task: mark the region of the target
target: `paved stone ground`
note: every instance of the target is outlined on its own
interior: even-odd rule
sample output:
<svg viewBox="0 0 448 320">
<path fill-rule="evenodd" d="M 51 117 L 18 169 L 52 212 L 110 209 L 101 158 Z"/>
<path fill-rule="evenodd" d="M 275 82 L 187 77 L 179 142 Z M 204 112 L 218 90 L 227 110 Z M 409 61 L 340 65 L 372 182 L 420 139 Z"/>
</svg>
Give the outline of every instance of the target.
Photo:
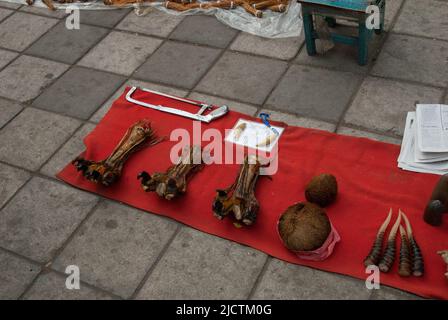
<svg viewBox="0 0 448 320">
<path fill-rule="evenodd" d="M 82 28 L 75 33 L 64 28 L 64 13 L 0 3 L 0 298 L 15 299 L 58 298 L 115 299 L 190 298 L 373 299 L 413 299 L 418 297 L 386 287 L 378 291 L 368 291 L 362 281 L 285 263 L 255 250 L 193 230 L 186 226 L 72 188 L 56 180 L 53 175 L 83 149 L 82 139 L 102 117 L 125 84 L 134 83 L 179 95 L 216 103 L 226 103 L 236 110 L 253 115 L 263 111 L 271 112 L 272 118 L 293 124 L 400 144 L 406 112 L 413 109 L 416 102 L 447 103 L 448 69 L 448 2 L 443 0 L 388 0 L 387 33 L 373 42 L 369 66 L 360 67 L 355 63 L 355 50 L 339 45 L 323 56 L 307 57 L 302 39 L 266 40 L 228 28 L 211 17 L 202 16 L 176 17 L 155 12 L 145 17 L 138 17 L 129 10 L 81 13 Z M 69 263 L 81 266 L 81 291 L 65 290 L 64 269 Z"/>
</svg>

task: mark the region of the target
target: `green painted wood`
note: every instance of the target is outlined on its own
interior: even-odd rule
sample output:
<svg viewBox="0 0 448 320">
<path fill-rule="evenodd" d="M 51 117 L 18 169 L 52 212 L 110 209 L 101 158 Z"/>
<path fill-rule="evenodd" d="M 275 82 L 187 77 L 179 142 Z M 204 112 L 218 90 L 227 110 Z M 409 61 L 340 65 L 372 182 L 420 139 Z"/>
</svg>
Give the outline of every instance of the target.
<svg viewBox="0 0 448 320">
<path fill-rule="evenodd" d="M 338 8 L 348 10 L 352 10 L 361 11 L 365 12 L 365 9 L 370 5 L 376 2 L 376 0 L 299 0 L 300 3 L 316 4 Z"/>
<path fill-rule="evenodd" d="M 315 34 L 312 14 L 306 13 L 302 13 L 303 18 L 304 28 L 306 47 L 308 55 L 312 56 L 316 54 L 317 53 L 316 49 L 315 40 L 316 39 Z"/>
<path fill-rule="evenodd" d="M 365 65 L 368 61 L 368 45 L 374 31 L 366 27 L 366 20 L 368 16 L 365 11 L 366 7 L 371 4 L 377 4 L 380 8 L 380 29 L 375 31 L 377 33 L 381 33 L 384 27 L 385 5 L 387 0 L 298 0 L 302 5 L 302 13 L 304 24 L 304 28 L 306 48 L 309 55 L 316 55 L 316 50 L 315 41 L 318 37 L 318 33 L 314 30 L 313 17 L 315 14 L 325 16 L 328 23 L 334 22 L 334 16 L 354 18 L 358 21 L 358 37 L 344 35 L 332 32 L 330 36 L 335 43 L 341 43 L 358 47 L 358 64 Z"/>
</svg>

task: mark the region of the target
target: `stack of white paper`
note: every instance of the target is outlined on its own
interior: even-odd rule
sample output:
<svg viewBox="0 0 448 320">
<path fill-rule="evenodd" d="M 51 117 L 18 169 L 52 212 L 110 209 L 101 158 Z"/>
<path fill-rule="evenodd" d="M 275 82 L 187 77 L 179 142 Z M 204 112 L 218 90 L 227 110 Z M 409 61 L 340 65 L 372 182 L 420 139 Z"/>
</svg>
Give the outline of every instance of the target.
<svg viewBox="0 0 448 320">
<path fill-rule="evenodd" d="M 405 170 L 427 173 L 431 173 L 443 175 L 448 173 L 448 105 L 434 104 L 418 104 L 415 112 L 409 112 L 407 117 L 405 130 L 400 155 L 398 159 L 398 166 Z"/>
</svg>

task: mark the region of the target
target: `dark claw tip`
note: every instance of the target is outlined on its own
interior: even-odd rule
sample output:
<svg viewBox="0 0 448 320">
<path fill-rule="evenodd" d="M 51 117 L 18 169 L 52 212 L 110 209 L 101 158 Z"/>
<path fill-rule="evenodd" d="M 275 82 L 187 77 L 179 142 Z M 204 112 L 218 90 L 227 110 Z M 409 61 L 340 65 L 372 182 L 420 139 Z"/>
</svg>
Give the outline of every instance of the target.
<svg viewBox="0 0 448 320">
<path fill-rule="evenodd" d="M 140 172 L 137 176 L 137 179 L 148 180 L 150 179 L 150 175 L 145 171 Z"/>
</svg>

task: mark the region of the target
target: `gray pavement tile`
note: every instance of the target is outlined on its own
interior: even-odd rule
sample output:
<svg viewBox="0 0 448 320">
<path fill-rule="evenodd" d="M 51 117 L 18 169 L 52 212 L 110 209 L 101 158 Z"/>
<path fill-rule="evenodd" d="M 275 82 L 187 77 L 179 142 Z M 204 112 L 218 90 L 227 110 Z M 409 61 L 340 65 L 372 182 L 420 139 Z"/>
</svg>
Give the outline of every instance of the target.
<svg viewBox="0 0 448 320">
<path fill-rule="evenodd" d="M 8 166 L 4 164 L 0 163 L 0 180 L 2 183 L 0 186 L 0 208 L 15 194 L 18 189 L 26 183 L 31 176 L 29 173 L 23 170 Z"/>
<path fill-rule="evenodd" d="M 307 128 L 311 128 L 318 129 L 331 132 L 334 132 L 336 128 L 336 125 L 331 123 L 326 122 L 314 119 L 306 118 L 302 117 L 298 117 L 294 115 L 272 110 L 263 109 L 258 113 L 268 113 L 271 117 L 269 119 L 273 121 L 280 121 L 292 126 L 297 126 Z"/>
<path fill-rule="evenodd" d="M 56 150 L 61 145 L 70 137 L 80 124 L 80 122 L 74 119 L 36 109 L 28 108 L 22 112 L 0 131 L 0 160 L 31 170 L 37 170 Z"/>
<path fill-rule="evenodd" d="M 169 35 L 176 26 L 183 20 L 184 16 L 178 16 L 169 14 L 158 10 L 153 8 L 149 13 L 143 16 L 137 16 L 134 12 L 130 12 L 118 25 L 115 29 L 125 30 L 144 34 L 157 36 L 161 37 L 165 37 Z"/>
<path fill-rule="evenodd" d="M 79 266 L 83 281 L 100 288 L 106 289 L 124 298 L 129 298 L 133 293 L 165 245 L 177 228 L 177 224 L 169 220 L 116 203 L 107 201 L 100 204 L 88 221 L 81 227 L 75 236 L 54 263 L 55 269 L 63 271 L 66 265 L 73 264 Z"/>
<path fill-rule="evenodd" d="M 385 30 L 388 31 L 390 30 L 392 23 L 397 15 L 400 8 L 403 2 L 403 0 L 393 0 L 391 1 L 387 1 L 386 3 L 386 7 L 385 26 Z"/>
<path fill-rule="evenodd" d="M 70 64 L 74 63 L 81 57 L 103 37 L 108 31 L 108 29 L 101 28 L 92 26 L 84 25 L 79 29 L 70 30 L 66 28 L 64 20 L 38 40 L 31 47 L 26 50 L 26 54 L 37 56 Z"/>
<path fill-rule="evenodd" d="M 380 51 L 383 40 L 383 36 L 374 35 L 373 39 L 369 43 L 369 61 L 367 65 L 363 66 L 359 66 L 357 57 L 358 51 L 356 47 L 337 43 L 333 48 L 322 54 L 318 54 L 314 56 L 310 56 L 308 55 L 305 47 L 303 47 L 300 53 L 295 61 L 300 64 L 308 66 L 308 65 L 329 68 L 342 71 L 345 71 L 363 74 L 367 73 L 370 67 Z"/>
<path fill-rule="evenodd" d="M 1 49 L 0 50 L 0 69 L 2 69 L 4 67 L 14 59 L 18 54 L 14 52 Z"/>
<path fill-rule="evenodd" d="M 133 76 L 139 79 L 154 82 L 166 84 L 189 89 L 193 87 L 201 77 L 208 69 L 220 54 L 220 50 L 170 41 L 168 41 L 161 46 L 136 72 Z"/>
<path fill-rule="evenodd" d="M 17 51 L 21 51 L 25 49 L 58 22 L 59 20 L 40 16 L 19 12 L 17 12 L 10 16 L 0 24 L 0 46 L 9 49 Z"/>
<path fill-rule="evenodd" d="M 12 9 L 14 10 L 19 8 L 23 5 L 19 4 L 5 1 L 0 1 L 0 7 L 2 7 Z"/>
<path fill-rule="evenodd" d="M 0 8 L 0 21 L 2 21 L 3 20 L 14 12 L 15 11 L 3 8 Z"/>
<path fill-rule="evenodd" d="M 162 42 L 161 40 L 153 38 L 121 32 L 113 31 L 90 51 L 78 64 L 84 66 L 125 75 L 129 75 L 147 59 L 157 48 Z"/>
<path fill-rule="evenodd" d="M 212 96 L 195 92 L 194 92 L 189 95 L 189 98 L 194 100 L 201 101 L 205 103 L 212 104 L 216 106 L 227 105 L 231 111 L 235 111 L 249 115 L 254 116 L 257 110 L 256 106 L 246 104 L 230 100 Z"/>
<path fill-rule="evenodd" d="M 296 55 L 304 41 L 304 37 L 300 35 L 300 37 L 272 39 L 256 36 L 245 32 L 241 32 L 229 48 L 232 50 L 255 54 L 283 60 L 290 60 Z"/>
<path fill-rule="evenodd" d="M 98 26 L 109 27 L 109 28 L 113 27 L 126 15 L 131 11 L 131 9 L 123 9 L 119 9 L 97 10 L 80 10 L 80 20 L 81 24 L 89 24 Z"/>
<path fill-rule="evenodd" d="M 442 90 L 390 80 L 380 78 L 368 77 L 364 81 L 353 102 L 347 112 L 344 119 L 345 123 L 380 131 L 388 132 L 392 134 L 399 135 L 403 134 L 407 112 L 415 110 L 415 103 L 440 103 L 443 94 Z"/>
<path fill-rule="evenodd" d="M 40 267 L 29 262 L 12 254 L 2 250 L 0 250 L 0 300 L 13 299 L 18 299 L 40 270 Z"/>
<path fill-rule="evenodd" d="M 209 93 L 213 95 L 222 96 L 258 105 L 262 104 L 287 67 L 287 63 L 275 60 L 236 53 L 226 52 L 202 80 L 196 88 L 196 90 Z"/>
<path fill-rule="evenodd" d="M 391 34 L 388 38 L 372 70 L 372 74 L 387 77 L 415 81 L 442 87 L 448 85 L 448 42 L 419 38 L 408 36 L 395 34 Z"/>
<path fill-rule="evenodd" d="M 32 13 L 36 14 L 50 17 L 60 19 L 68 15 L 65 11 L 65 9 L 59 10 L 50 10 L 46 7 L 39 7 L 33 6 L 25 5 L 21 7 L 19 11 L 22 12 Z"/>
<path fill-rule="evenodd" d="M 403 33 L 427 37 L 448 40 L 448 25 L 447 21 L 448 13 L 448 2 L 429 0 L 407 0 L 404 5 L 399 17 L 393 29 L 394 32 Z"/>
<path fill-rule="evenodd" d="M 353 73 L 334 71 L 309 67 L 293 65 L 287 72 L 269 98 L 266 105 L 278 110 L 282 110 L 291 113 L 310 118 L 333 122 L 337 122 L 348 104 L 351 97 L 357 88 L 361 80 L 361 76 Z"/>
<path fill-rule="evenodd" d="M 127 86 L 135 86 L 143 88 L 147 88 L 153 90 L 181 97 L 185 97 L 187 95 L 188 91 L 160 85 L 142 81 L 130 79 L 115 92 L 89 120 L 95 123 L 101 122 L 100 121 L 109 110 L 113 103 L 124 91 Z"/>
<path fill-rule="evenodd" d="M 64 242 L 82 221 L 98 200 L 96 196 L 86 193 L 65 185 L 38 177 L 33 177 L 0 212 L 0 246 L 40 262 L 44 263 L 50 260 Z"/>
<path fill-rule="evenodd" d="M 0 128 L 1 128 L 13 118 L 22 110 L 22 106 L 18 103 L 14 102 L 4 99 L 0 98 Z"/>
<path fill-rule="evenodd" d="M 364 131 L 359 130 L 343 126 L 337 130 L 338 135 L 339 134 L 340 134 L 359 137 L 370 138 L 370 139 L 388 143 L 400 145 L 401 144 L 401 140 L 396 138 L 386 136 Z"/>
<path fill-rule="evenodd" d="M 420 297 L 413 294 L 409 293 L 389 287 L 385 286 L 381 286 L 379 290 L 373 290 L 373 292 L 371 298 L 373 300 L 421 300 L 424 299 Z"/>
<path fill-rule="evenodd" d="M 267 268 L 254 294 L 253 299 L 282 299 L 286 300 L 295 299 L 306 300 L 310 299 L 349 300 L 367 300 L 372 292 L 366 288 L 364 281 L 353 279 L 348 277 L 287 263 L 273 258 L 269 263 Z"/>
<path fill-rule="evenodd" d="M 79 67 L 74 67 L 67 72 L 34 101 L 32 105 L 39 108 L 56 112 L 84 119 L 88 119 L 117 88 L 124 82 L 125 78 L 120 76 L 100 71 Z"/>
<path fill-rule="evenodd" d="M 34 98 L 40 94 L 53 80 L 61 75 L 68 67 L 67 65 L 39 58 L 23 55 L 15 60 L 0 72 L 0 96 L 23 102 L 25 102 Z"/>
<path fill-rule="evenodd" d="M 80 289 L 67 289 L 66 284 L 66 277 L 54 272 L 47 272 L 40 275 L 36 281 L 24 296 L 24 300 L 108 300 L 113 299 L 111 296 L 95 289 L 88 287 L 82 283 L 80 285 Z M 82 280 L 82 270 L 80 273 L 80 277 Z"/>
<path fill-rule="evenodd" d="M 59 172 L 68 164 L 73 160 L 82 152 L 85 150 L 85 146 L 83 140 L 90 132 L 94 129 L 95 125 L 88 123 L 80 128 L 60 150 L 44 165 L 40 171 L 44 174 L 53 177 Z"/>
<path fill-rule="evenodd" d="M 149 277 L 137 296 L 138 299 L 246 299 L 262 268 L 266 259 L 266 255 L 253 249 L 188 228 L 183 227 Z"/>
<path fill-rule="evenodd" d="M 197 15 L 192 15 L 190 16 L 186 16 L 180 24 L 176 28 L 170 37 L 172 39 L 205 45 L 221 48 L 225 48 L 233 39 L 237 35 L 238 31 L 220 22 L 215 16 Z"/>
</svg>

